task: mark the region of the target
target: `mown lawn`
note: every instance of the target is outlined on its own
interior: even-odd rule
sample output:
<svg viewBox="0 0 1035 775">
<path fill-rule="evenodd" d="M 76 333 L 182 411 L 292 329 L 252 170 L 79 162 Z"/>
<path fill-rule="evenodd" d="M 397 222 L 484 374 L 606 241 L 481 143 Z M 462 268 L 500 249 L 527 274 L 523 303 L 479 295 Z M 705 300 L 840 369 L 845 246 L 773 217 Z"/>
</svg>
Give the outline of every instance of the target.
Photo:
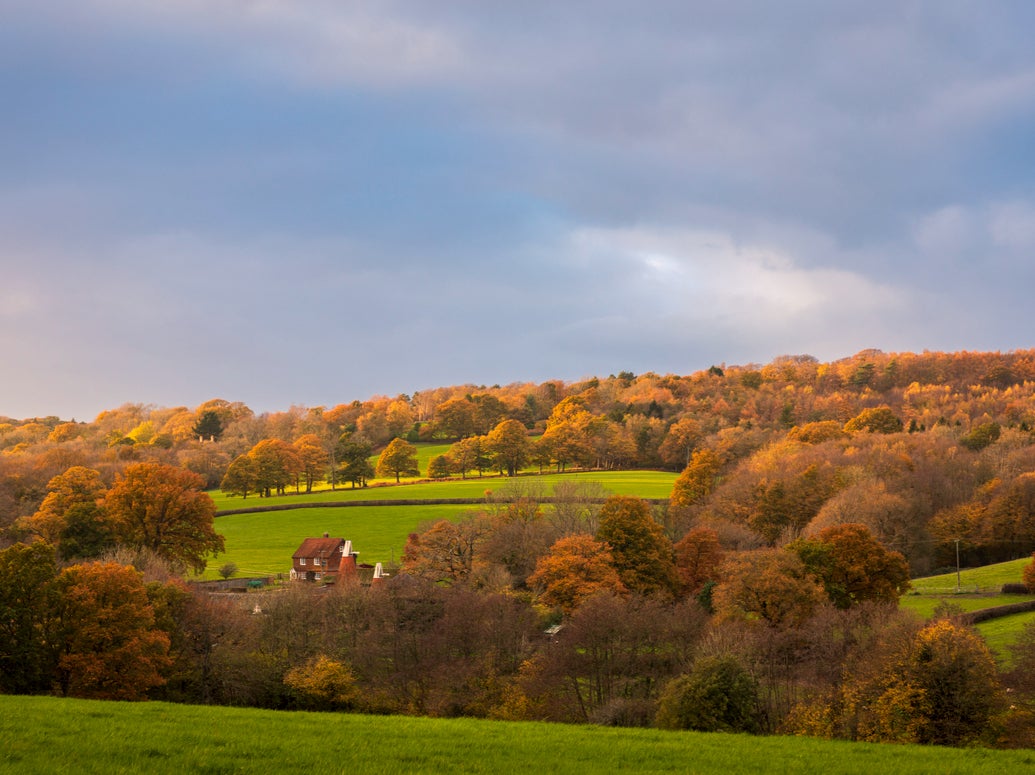
<svg viewBox="0 0 1035 775">
<path fill-rule="evenodd" d="M 149 703 L 124 703 L 10 696 L 0 697 L 0 772 L 92 773 L 242 773 L 318 772 L 323 773 L 573 773 L 812 773 L 940 773 L 944 774 L 1021 772 L 1035 767 L 1035 752 L 868 744 L 789 737 L 760 737 L 519 722 L 303 713 Z"/>
</svg>

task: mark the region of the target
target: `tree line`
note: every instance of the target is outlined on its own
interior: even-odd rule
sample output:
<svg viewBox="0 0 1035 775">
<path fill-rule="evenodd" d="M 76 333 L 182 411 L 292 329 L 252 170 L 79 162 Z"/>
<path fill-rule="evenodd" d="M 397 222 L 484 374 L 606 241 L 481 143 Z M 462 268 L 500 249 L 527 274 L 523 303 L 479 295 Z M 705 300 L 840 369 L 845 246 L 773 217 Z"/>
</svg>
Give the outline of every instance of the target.
<svg viewBox="0 0 1035 775">
<path fill-rule="evenodd" d="M 659 509 L 636 498 L 613 496 L 601 503 L 595 490 L 571 484 L 543 505 L 532 495 L 493 504 L 456 522 L 436 521 L 411 535 L 400 569 L 380 584 L 341 583 L 327 589 L 299 583 L 263 593 L 213 594 L 182 582 L 168 558 L 150 550 L 121 548 L 92 560 L 65 561 L 45 540 L 0 549 L 0 691 L 114 699 L 148 699 L 292 709 L 478 717 L 760 733 L 804 734 L 855 740 L 1019 746 L 1035 745 L 1034 630 L 1016 648 L 1015 669 L 1001 673 L 982 639 L 946 608 L 928 623 L 896 607 L 908 584 L 907 562 L 858 522 L 835 525 L 778 547 L 744 550 L 724 548 L 715 532 L 698 526 L 674 543 L 666 536 Z"/>
</svg>

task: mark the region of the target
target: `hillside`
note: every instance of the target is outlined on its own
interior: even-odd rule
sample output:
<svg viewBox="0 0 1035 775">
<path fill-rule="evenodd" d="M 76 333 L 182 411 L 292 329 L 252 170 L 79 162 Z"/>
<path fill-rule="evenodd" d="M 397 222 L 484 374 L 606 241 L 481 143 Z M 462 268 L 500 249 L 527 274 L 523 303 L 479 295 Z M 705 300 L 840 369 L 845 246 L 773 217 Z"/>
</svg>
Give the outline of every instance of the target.
<svg viewBox="0 0 1035 775">
<path fill-rule="evenodd" d="M 1035 764 L 1030 752 L 846 743 L 787 737 L 752 738 L 739 735 L 663 732 L 549 724 L 281 712 L 150 703 L 109 703 L 49 698 L 0 696 L 0 772 L 111 772 L 184 773 L 345 772 L 349 771 L 491 773 L 534 771 L 544 773 L 720 773 L 724 775 L 765 772 L 822 773 L 940 773 L 944 775 L 1019 772 Z"/>
</svg>

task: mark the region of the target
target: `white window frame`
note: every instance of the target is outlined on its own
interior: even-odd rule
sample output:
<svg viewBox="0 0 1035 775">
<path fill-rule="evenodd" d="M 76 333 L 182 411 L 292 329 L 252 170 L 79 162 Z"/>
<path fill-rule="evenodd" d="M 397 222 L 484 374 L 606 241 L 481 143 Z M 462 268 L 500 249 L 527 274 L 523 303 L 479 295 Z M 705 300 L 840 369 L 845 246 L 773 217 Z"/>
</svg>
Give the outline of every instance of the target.
<svg viewBox="0 0 1035 775">
<path fill-rule="evenodd" d="M 301 566 L 305 566 L 306 564 L 306 558 L 302 557 L 303 558 L 299 558 L 299 565 Z"/>
</svg>

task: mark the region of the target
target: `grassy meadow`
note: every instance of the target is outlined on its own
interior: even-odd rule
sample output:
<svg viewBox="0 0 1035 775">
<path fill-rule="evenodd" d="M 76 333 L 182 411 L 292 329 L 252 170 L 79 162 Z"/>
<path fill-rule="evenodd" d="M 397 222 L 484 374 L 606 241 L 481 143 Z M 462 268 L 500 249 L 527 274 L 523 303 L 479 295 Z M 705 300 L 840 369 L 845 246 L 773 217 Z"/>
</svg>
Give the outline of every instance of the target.
<svg viewBox="0 0 1035 775">
<path fill-rule="evenodd" d="M 1035 752 L 853 743 L 794 737 L 761 737 L 521 722 L 305 713 L 159 703 L 119 703 L 39 697 L 0 696 L 0 772 L 97 773 L 134 772 L 152 775 L 190 773 L 353 772 L 388 773 L 501 773 L 534 771 L 540 773 L 817 773 L 891 773 L 995 774 L 1031 770 L 1035 765 Z"/>
<path fill-rule="evenodd" d="M 959 592 L 957 593 L 957 576 L 955 572 L 913 579 L 911 591 L 901 598 L 900 606 L 916 613 L 926 619 L 932 617 L 939 605 L 949 605 L 968 612 L 1025 601 L 1035 600 L 1035 595 L 1003 594 L 999 591 L 1004 583 L 1021 583 L 1023 568 L 1031 562 L 1030 557 L 959 571 Z M 1011 649 L 1024 628 L 1035 621 L 1035 612 L 1023 612 L 979 623 L 975 627 L 985 639 L 1001 665 L 1008 666 L 1011 661 Z"/>
<path fill-rule="evenodd" d="M 425 522 L 441 519 L 455 519 L 478 507 L 474 505 L 398 505 L 339 507 L 315 505 L 334 501 L 371 500 L 486 499 L 488 490 L 497 495 L 529 494 L 550 495 L 558 482 L 585 484 L 598 487 L 606 494 L 620 494 L 648 498 L 668 498 L 677 475 L 669 472 L 649 471 L 595 471 L 515 477 L 475 477 L 467 479 L 342 489 L 268 498 L 231 498 L 222 493 L 211 493 L 219 510 L 304 503 L 315 507 L 287 510 L 217 516 L 215 528 L 225 539 L 226 552 L 211 560 L 202 578 L 216 579 L 220 566 L 233 561 L 240 576 L 265 576 L 289 572 L 291 565 L 291 555 L 304 538 L 328 533 L 352 540 L 361 562 L 388 563 L 399 560 L 409 533 Z"/>
</svg>

